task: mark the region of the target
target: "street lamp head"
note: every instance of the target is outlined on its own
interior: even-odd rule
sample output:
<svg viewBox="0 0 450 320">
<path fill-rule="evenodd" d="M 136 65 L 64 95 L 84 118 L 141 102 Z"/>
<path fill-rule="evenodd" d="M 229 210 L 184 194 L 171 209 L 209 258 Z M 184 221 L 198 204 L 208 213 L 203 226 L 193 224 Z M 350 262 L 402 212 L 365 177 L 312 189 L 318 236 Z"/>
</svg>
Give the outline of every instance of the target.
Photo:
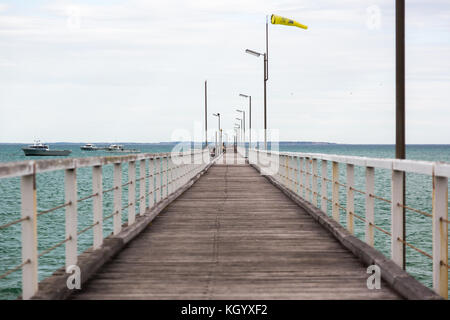
<svg viewBox="0 0 450 320">
<path fill-rule="evenodd" d="M 249 96 L 244 94 L 239 94 L 239 96 L 246 98 L 250 97 Z"/>
<path fill-rule="evenodd" d="M 236 121 L 237 120 L 241 121 L 243 119 L 239 118 L 236 117 Z"/>
<path fill-rule="evenodd" d="M 216 116 L 220 116 L 220 113 L 214 113 L 211 115 Z"/>
<path fill-rule="evenodd" d="M 246 49 L 245 52 L 249 54 L 253 55 L 257 57 L 261 56 L 262 54 L 252 50 L 248 49 Z"/>
<path fill-rule="evenodd" d="M 236 109 L 236 110 L 236 111 L 241 113 L 245 111 L 238 109 Z"/>
</svg>

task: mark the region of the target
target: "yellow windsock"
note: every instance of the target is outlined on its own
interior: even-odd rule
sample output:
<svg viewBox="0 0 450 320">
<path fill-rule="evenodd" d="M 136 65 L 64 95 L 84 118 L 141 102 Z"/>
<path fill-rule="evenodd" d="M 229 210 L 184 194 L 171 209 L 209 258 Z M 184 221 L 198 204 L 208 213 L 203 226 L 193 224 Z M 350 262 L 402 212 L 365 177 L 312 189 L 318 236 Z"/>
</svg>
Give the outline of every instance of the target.
<svg viewBox="0 0 450 320">
<path fill-rule="evenodd" d="M 308 28 L 307 26 L 300 23 L 291 19 L 272 14 L 271 19 L 271 23 L 274 24 L 278 24 L 290 26 L 295 26 L 303 29 L 307 29 Z"/>
</svg>

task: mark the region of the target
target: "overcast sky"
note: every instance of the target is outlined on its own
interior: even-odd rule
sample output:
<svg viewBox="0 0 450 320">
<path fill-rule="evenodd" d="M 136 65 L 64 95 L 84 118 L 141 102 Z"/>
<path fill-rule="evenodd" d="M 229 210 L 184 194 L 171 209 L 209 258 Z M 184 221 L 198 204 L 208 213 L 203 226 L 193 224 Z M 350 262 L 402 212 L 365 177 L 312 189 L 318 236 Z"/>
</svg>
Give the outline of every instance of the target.
<svg viewBox="0 0 450 320">
<path fill-rule="evenodd" d="M 38 138 L 46 142 L 63 141 L 78 142 L 105 141 L 153 142 L 170 140 L 175 129 L 193 130 L 196 122 L 201 126 L 204 115 L 204 80 L 208 79 L 209 95 L 209 125 L 212 129 L 218 124 L 211 112 L 221 112 L 223 128 L 232 128 L 236 116 L 235 107 L 247 107 L 247 102 L 239 93 L 251 94 L 253 98 L 253 129 L 261 128 L 263 124 L 263 60 L 244 53 L 246 47 L 263 53 L 265 40 L 265 16 L 273 13 L 292 18 L 309 26 L 309 30 L 269 24 L 268 127 L 280 130 L 280 140 L 306 140 L 345 143 L 395 143 L 395 0 L 291 0 L 275 1 L 253 0 L 151 0 L 52 1 L 0 0 L 0 142 L 30 142 Z M 450 143 L 450 0 L 406 0 L 406 65 L 407 143 Z"/>
</svg>

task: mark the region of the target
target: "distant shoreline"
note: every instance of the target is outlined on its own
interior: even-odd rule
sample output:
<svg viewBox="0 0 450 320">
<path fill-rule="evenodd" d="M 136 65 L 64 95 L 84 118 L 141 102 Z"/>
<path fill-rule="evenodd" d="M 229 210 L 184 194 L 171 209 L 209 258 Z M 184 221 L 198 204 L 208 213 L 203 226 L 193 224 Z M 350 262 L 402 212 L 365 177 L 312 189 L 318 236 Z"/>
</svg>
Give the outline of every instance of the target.
<svg viewBox="0 0 450 320">
<path fill-rule="evenodd" d="M 303 141 L 279 141 L 279 145 L 289 146 L 290 145 L 327 146 L 327 145 L 334 146 L 332 145 L 341 146 L 395 146 L 395 144 L 386 144 L 382 143 L 378 144 L 374 143 L 365 144 L 357 143 L 341 143 L 325 142 Z M 174 142 L 88 142 L 98 145 L 124 144 L 127 145 L 143 145 L 166 146 L 170 146 L 175 145 L 179 143 L 189 144 L 190 143 L 201 144 L 204 142 L 188 142 L 176 141 Z M 82 145 L 86 144 L 86 142 L 44 142 L 52 145 Z M 450 146 L 450 144 L 442 144 L 438 143 L 434 144 L 430 143 L 431 144 L 406 144 L 406 146 Z M 0 142 L 0 145 L 28 145 L 33 142 Z M 210 144 L 214 144 L 214 142 L 209 142 Z M 262 140 L 259 144 L 263 144 Z"/>
</svg>

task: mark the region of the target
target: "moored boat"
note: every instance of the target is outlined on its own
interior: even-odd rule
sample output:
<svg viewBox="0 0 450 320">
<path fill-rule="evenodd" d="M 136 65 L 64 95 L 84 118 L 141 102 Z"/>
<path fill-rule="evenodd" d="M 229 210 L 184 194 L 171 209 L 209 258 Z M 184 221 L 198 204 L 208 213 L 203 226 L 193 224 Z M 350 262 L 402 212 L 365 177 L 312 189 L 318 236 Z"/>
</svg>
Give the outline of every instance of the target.
<svg viewBox="0 0 450 320">
<path fill-rule="evenodd" d="M 97 148 L 94 144 L 89 143 L 85 144 L 86 145 L 80 147 L 81 150 L 86 151 L 94 151 L 98 150 L 98 146 Z"/>
<path fill-rule="evenodd" d="M 129 153 L 139 153 L 140 151 L 136 149 L 124 149 L 123 145 L 119 145 L 113 144 L 108 147 L 107 148 L 106 150 L 110 152 L 114 152 Z"/>
<path fill-rule="evenodd" d="M 40 141 L 34 141 L 36 142 L 32 145 L 27 146 L 29 147 L 23 147 L 22 149 L 24 152 L 25 156 L 66 156 L 70 154 L 72 152 L 69 150 L 50 150 L 49 146 L 41 143 Z"/>
</svg>

